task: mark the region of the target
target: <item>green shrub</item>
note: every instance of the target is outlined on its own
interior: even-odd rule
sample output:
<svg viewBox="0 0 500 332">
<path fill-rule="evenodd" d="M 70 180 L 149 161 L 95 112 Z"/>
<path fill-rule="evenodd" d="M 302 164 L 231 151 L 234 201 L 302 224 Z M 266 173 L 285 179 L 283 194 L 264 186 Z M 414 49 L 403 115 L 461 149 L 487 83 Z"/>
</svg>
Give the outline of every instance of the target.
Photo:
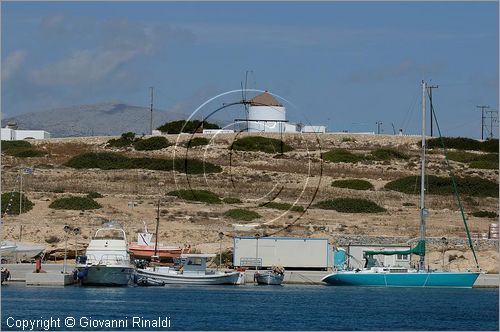
<svg viewBox="0 0 500 332">
<path fill-rule="evenodd" d="M 1 143 L 1 150 L 5 152 L 5 151 L 15 149 L 23 149 L 30 148 L 32 147 L 31 143 L 25 140 L 16 140 L 12 141 L 2 140 Z"/>
<path fill-rule="evenodd" d="M 54 209 L 77 210 L 81 210 L 98 209 L 102 207 L 101 205 L 92 199 L 87 197 L 67 197 L 65 198 L 60 198 L 53 201 L 48 207 Z"/>
<path fill-rule="evenodd" d="M 76 156 L 67 161 L 64 165 L 72 168 L 81 169 L 97 168 L 106 170 L 113 169 L 145 169 L 167 171 L 175 170 L 182 173 L 193 174 L 216 173 L 223 171 L 221 167 L 208 162 L 204 162 L 196 159 L 177 159 L 173 161 L 169 159 L 149 158 L 130 158 L 119 154 L 103 152 L 101 153 L 84 153 Z"/>
<path fill-rule="evenodd" d="M 482 169 L 498 169 L 499 165 L 498 153 L 480 154 L 472 153 L 459 150 L 457 151 L 449 151 L 447 154 L 448 159 L 456 161 L 465 163 L 469 163 L 469 167 L 473 168 Z"/>
<path fill-rule="evenodd" d="M 258 206 L 263 207 L 275 209 L 284 210 L 288 211 L 288 210 L 296 212 L 303 212 L 304 210 L 303 206 L 288 204 L 290 203 L 288 203 L 268 202 L 266 203 L 262 203 Z"/>
<path fill-rule="evenodd" d="M 189 174 L 201 174 L 218 173 L 222 172 L 222 168 L 218 165 L 215 165 L 209 162 L 205 162 L 195 159 L 176 159 L 174 162 L 174 170 L 178 172 Z"/>
<path fill-rule="evenodd" d="M 39 150 L 29 149 L 11 149 L 13 150 L 8 150 L 6 153 L 15 157 L 23 158 L 30 157 L 40 157 L 45 155 L 45 152 Z"/>
<path fill-rule="evenodd" d="M 168 122 L 161 126 L 157 128 L 159 130 L 164 133 L 173 134 L 178 134 L 182 132 L 185 133 L 194 133 L 198 129 L 202 127 L 205 129 L 220 129 L 220 127 L 216 124 L 205 121 L 202 122 L 198 120 L 189 121 L 183 120 Z"/>
<path fill-rule="evenodd" d="M 66 166 L 78 169 L 98 168 L 103 169 L 125 169 L 132 168 L 131 162 L 131 158 L 119 154 L 113 153 L 105 153 L 107 152 L 96 153 L 90 152 L 92 153 L 84 153 L 73 157 L 64 164 Z"/>
<path fill-rule="evenodd" d="M 386 148 L 381 148 L 371 152 L 371 154 L 375 160 L 382 160 L 401 159 L 406 160 L 410 158 L 405 154 L 401 152 L 394 149 Z"/>
<path fill-rule="evenodd" d="M 495 182 L 477 177 L 468 177 L 458 178 L 457 176 L 456 180 L 459 193 L 465 195 L 481 197 L 498 197 L 498 184 Z M 420 194 L 420 176 L 409 176 L 389 182 L 385 185 L 386 189 L 402 192 L 408 194 Z M 430 175 L 427 178 L 427 193 L 438 195 L 449 195 L 454 193 L 451 179 L 448 177 L 441 177 Z"/>
<path fill-rule="evenodd" d="M 170 144 L 168 140 L 164 137 L 159 136 L 155 136 L 147 139 L 142 139 L 136 140 L 133 144 L 134 148 L 137 150 L 145 150 L 149 151 L 154 150 L 159 150 L 168 147 Z"/>
<path fill-rule="evenodd" d="M 232 197 L 226 197 L 222 199 L 223 202 L 227 204 L 238 204 L 243 202 L 240 199 Z"/>
<path fill-rule="evenodd" d="M 355 163 L 363 160 L 365 156 L 354 154 L 344 149 L 334 149 L 329 151 L 322 154 L 322 159 L 326 161 L 335 162 Z"/>
<path fill-rule="evenodd" d="M 331 185 L 332 187 L 345 188 L 359 190 L 370 190 L 374 189 L 373 185 L 368 181 L 359 179 L 348 179 L 344 180 L 337 180 L 332 182 Z"/>
<path fill-rule="evenodd" d="M 447 154 L 448 159 L 451 160 L 459 162 L 468 163 L 477 160 L 479 155 L 475 153 L 466 152 L 462 150 L 459 150 L 455 151 L 448 151 Z"/>
<path fill-rule="evenodd" d="M 92 199 L 98 198 L 102 198 L 103 196 L 103 195 L 97 192 L 90 192 L 85 196 Z"/>
<path fill-rule="evenodd" d="M 186 143 L 187 148 L 191 148 L 191 147 L 208 145 L 210 141 L 210 140 L 204 137 L 195 137 L 191 139 Z"/>
<path fill-rule="evenodd" d="M 238 220 L 249 221 L 256 219 L 261 218 L 261 215 L 253 211 L 245 209 L 232 209 L 225 212 L 224 215 L 230 218 Z"/>
<path fill-rule="evenodd" d="M 131 146 L 136 139 L 135 137 L 135 133 L 131 132 L 127 132 L 122 134 L 120 138 L 116 139 L 112 139 L 107 142 L 107 146 L 110 147 L 116 147 L 120 148 L 122 147 Z"/>
<path fill-rule="evenodd" d="M 231 149 L 242 151 L 258 151 L 268 153 L 279 153 L 291 151 L 294 149 L 282 141 L 278 139 L 271 138 L 258 136 L 247 136 L 234 141 L 230 148 Z"/>
<path fill-rule="evenodd" d="M 498 216 L 499 215 L 495 212 L 491 211 L 479 210 L 481 211 L 476 211 L 471 214 L 475 217 L 486 218 L 497 218 Z"/>
<path fill-rule="evenodd" d="M 469 164 L 469 167 L 477 169 L 497 169 L 499 168 L 499 164 L 498 161 L 478 160 L 479 161 L 474 161 Z"/>
<path fill-rule="evenodd" d="M 172 191 L 167 194 L 171 196 L 176 196 L 182 199 L 191 201 L 195 201 L 204 202 L 210 204 L 220 204 L 221 202 L 219 196 L 212 192 L 204 190 L 175 190 L 177 191 Z"/>
<path fill-rule="evenodd" d="M 489 139 L 483 142 L 482 141 L 482 145 L 481 150 L 487 152 L 494 153 L 498 153 L 499 151 L 499 140 L 497 139 Z"/>
<path fill-rule="evenodd" d="M 354 198 L 337 198 L 337 199 L 322 201 L 314 205 L 322 210 L 323 209 L 335 210 L 339 212 L 350 213 L 377 213 L 387 211 L 382 207 L 381 207 L 371 200 Z"/>
<path fill-rule="evenodd" d="M 499 146 L 498 139 L 494 139 L 488 140 L 482 142 L 477 140 L 461 137 L 443 137 L 444 146 L 449 149 L 470 150 L 490 152 L 499 152 Z M 440 148 L 442 147 L 440 138 L 433 138 L 428 140 L 427 141 L 427 148 Z M 421 147 L 421 141 L 417 144 Z"/>
<path fill-rule="evenodd" d="M 21 196 L 19 192 L 9 192 L 1 195 L 1 210 L 2 216 L 7 210 L 11 214 L 20 214 L 20 196 L 22 198 L 22 202 L 21 207 L 22 211 L 21 213 L 25 213 L 30 210 L 31 210 L 34 204 L 23 194 Z"/>
<path fill-rule="evenodd" d="M 33 148 L 30 142 L 23 140 L 12 141 L 8 141 L 2 140 L 1 143 L 1 150 L 8 155 L 21 158 L 32 157 L 37 157 L 44 156 L 45 152 L 38 150 Z"/>
</svg>

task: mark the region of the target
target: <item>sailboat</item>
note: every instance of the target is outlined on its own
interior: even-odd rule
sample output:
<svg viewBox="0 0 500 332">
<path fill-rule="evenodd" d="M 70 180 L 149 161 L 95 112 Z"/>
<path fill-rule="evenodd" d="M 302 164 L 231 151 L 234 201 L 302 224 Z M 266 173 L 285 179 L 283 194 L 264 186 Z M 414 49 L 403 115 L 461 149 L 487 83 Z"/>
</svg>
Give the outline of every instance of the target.
<svg viewBox="0 0 500 332">
<path fill-rule="evenodd" d="M 354 286 L 419 287 L 460 287 L 469 288 L 473 286 L 480 273 L 478 272 L 465 272 L 431 271 L 425 268 L 426 228 L 426 219 L 428 212 L 425 206 L 425 179 L 426 157 L 425 115 L 426 113 L 426 83 L 422 81 L 422 136 L 421 169 L 420 208 L 420 237 L 417 245 L 413 248 L 406 250 L 379 251 L 373 250 L 364 252 L 366 261 L 365 268 L 346 271 L 342 270 L 331 273 L 322 278 L 322 281 L 330 285 L 343 286 Z M 412 269 L 400 267 L 389 267 L 377 266 L 373 255 L 402 255 L 415 254 L 419 256 L 419 263 L 417 269 Z M 468 241 L 472 249 L 472 242 Z"/>
</svg>

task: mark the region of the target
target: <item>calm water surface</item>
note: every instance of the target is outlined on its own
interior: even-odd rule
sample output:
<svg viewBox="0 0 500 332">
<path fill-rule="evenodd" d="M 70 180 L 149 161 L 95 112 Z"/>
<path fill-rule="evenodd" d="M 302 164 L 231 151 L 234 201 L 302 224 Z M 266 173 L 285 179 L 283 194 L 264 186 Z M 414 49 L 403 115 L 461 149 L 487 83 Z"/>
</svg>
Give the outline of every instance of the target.
<svg viewBox="0 0 500 332">
<path fill-rule="evenodd" d="M 276 286 L 176 286 L 141 288 L 137 287 L 117 288 L 68 287 L 62 288 L 42 288 L 11 284 L 2 287 L 1 292 L 1 330 L 20 330 L 12 325 L 23 320 L 59 319 L 59 329 L 54 322 L 49 330 L 96 330 L 105 328 L 82 326 L 91 322 L 95 325 L 105 324 L 106 320 L 121 320 L 122 326 L 117 329 L 158 330 L 495 330 L 499 330 L 499 296 L 498 289 L 367 288 L 293 285 Z M 170 328 L 146 328 L 133 327 L 134 316 L 137 322 L 143 322 L 169 318 Z M 68 316 L 74 318 L 75 327 L 69 329 L 64 323 Z M 123 322 L 127 322 L 127 327 L 123 329 Z M 36 330 L 43 330 L 42 324 Z"/>
</svg>

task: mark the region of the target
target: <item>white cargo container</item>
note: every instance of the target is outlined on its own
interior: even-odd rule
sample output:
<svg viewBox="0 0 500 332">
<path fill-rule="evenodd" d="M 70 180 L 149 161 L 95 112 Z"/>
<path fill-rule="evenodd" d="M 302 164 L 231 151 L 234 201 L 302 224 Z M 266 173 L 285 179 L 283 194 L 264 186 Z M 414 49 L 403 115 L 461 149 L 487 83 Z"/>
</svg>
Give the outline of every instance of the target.
<svg viewBox="0 0 500 332">
<path fill-rule="evenodd" d="M 302 133 L 325 133 L 326 131 L 326 126 L 318 125 L 306 125 L 302 127 Z"/>
<path fill-rule="evenodd" d="M 275 265 L 282 266 L 286 269 L 326 269 L 331 266 L 330 259 L 331 261 L 328 239 L 324 238 L 306 238 L 284 237 L 263 237 L 259 238 L 253 237 L 234 237 L 233 265 L 236 267 L 255 267 L 256 265 L 263 268 L 270 267 Z"/>
</svg>

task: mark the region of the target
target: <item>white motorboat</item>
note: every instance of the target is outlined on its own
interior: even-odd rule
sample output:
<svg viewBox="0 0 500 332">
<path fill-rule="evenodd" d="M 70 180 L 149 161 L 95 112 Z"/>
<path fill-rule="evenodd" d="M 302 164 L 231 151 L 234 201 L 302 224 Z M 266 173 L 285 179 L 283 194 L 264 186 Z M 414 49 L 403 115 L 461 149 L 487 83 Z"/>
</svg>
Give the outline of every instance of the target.
<svg viewBox="0 0 500 332">
<path fill-rule="evenodd" d="M 121 226 L 115 222 L 108 222 L 96 231 L 94 238 L 90 242 L 87 248 L 85 256 L 78 256 L 76 266 L 75 277 L 84 285 L 123 286 L 128 285 L 134 269 L 130 262 L 130 257 L 128 251 L 127 241 L 125 232 Z"/>
<path fill-rule="evenodd" d="M 6 240 L 2 242 L 1 248 L 1 252 L 2 260 L 5 256 L 5 258 L 13 259 L 18 262 L 30 261 L 36 257 L 43 253 L 46 248 L 45 246 L 33 243 L 23 242 L 18 242 Z"/>
<path fill-rule="evenodd" d="M 235 271 L 226 271 L 214 270 L 210 271 L 206 269 L 207 262 L 207 258 L 214 258 L 215 254 L 182 254 L 181 259 L 182 263 L 179 268 L 158 266 L 149 267 L 136 270 L 135 281 L 138 285 L 154 285 L 177 284 L 211 285 L 230 284 L 236 285 L 244 283 L 244 273 Z"/>
<path fill-rule="evenodd" d="M 2 243 L 0 247 L 0 256 L 9 256 L 14 252 L 17 247 L 16 245 L 11 245 Z"/>
</svg>

